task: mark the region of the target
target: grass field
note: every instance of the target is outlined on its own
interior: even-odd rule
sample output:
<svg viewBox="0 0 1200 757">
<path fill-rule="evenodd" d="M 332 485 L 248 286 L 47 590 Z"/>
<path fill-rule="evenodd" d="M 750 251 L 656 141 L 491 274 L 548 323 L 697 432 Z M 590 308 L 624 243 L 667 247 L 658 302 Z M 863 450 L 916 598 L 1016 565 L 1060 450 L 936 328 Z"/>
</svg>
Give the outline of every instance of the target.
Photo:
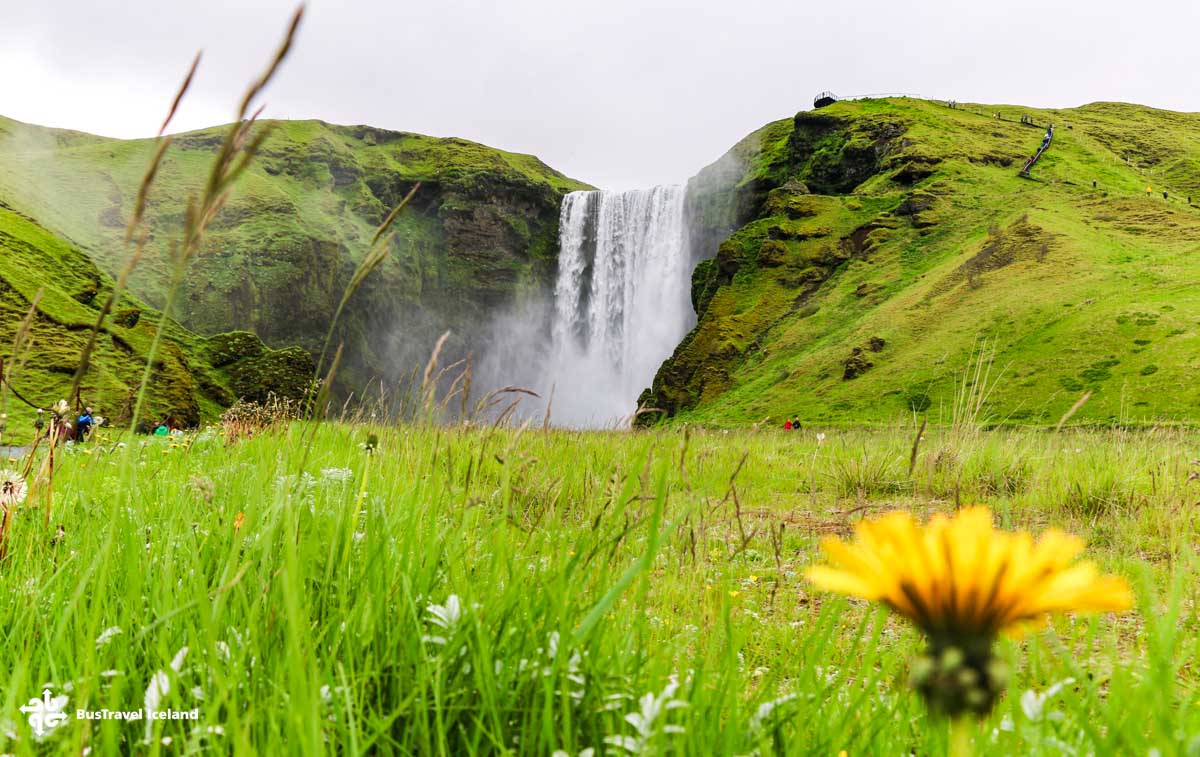
<svg viewBox="0 0 1200 757">
<path fill-rule="evenodd" d="M 822 535 L 847 533 L 859 518 L 899 507 L 926 514 L 980 501 L 991 506 L 1001 526 L 1036 531 L 1055 525 L 1088 538 L 1090 558 L 1134 584 L 1140 607 L 1127 615 L 1060 619 L 1052 627 L 1000 646 L 1014 673 L 1008 693 L 974 738 L 983 754 L 1194 754 L 1200 747 L 1200 711 L 1195 707 L 1196 617 L 1197 434 L 1175 430 L 1124 432 L 927 431 L 909 468 L 916 429 L 705 432 L 684 429 L 631 433 L 296 424 L 230 445 L 213 429 L 181 440 L 103 440 L 57 453 L 53 490 L 32 490 L 12 522 L 0 584 L 0 651 L 10 670 L 0 701 L 0 749 L 13 753 L 245 753 L 550 754 L 554 752 L 720 754 L 942 754 L 948 731 L 906 686 L 908 660 L 921 646 L 917 632 L 874 607 L 816 592 L 803 578 Z M 140 710 L 151 693 L 165 709 L 198 710 L 198 721 L 68 721 L 38 742 L 18 709 L 45 686 L 75 709 Z M 374 454 L 362 448 L 372 433 L 379 436 Z"/>
</svg>

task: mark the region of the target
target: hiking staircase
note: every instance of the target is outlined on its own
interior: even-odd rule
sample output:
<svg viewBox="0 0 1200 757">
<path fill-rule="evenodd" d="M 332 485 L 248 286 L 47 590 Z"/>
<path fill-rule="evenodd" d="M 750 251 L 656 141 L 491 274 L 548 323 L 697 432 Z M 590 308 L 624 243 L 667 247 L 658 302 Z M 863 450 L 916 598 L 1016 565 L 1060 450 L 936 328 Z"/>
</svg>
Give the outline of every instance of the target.
<svg viewBox="0 0 1200 757">
<path fill-rule="evenodd" d="M 1020 177 L 1029 178 L 1031 170 L 1043 154 L 1052 144 L 1055 130 L 1052 123 L 1048 128 L 1042 144 L 1034 156 L 1028 159 L 1024 166 L 1019 173 Z"/>
</svg>

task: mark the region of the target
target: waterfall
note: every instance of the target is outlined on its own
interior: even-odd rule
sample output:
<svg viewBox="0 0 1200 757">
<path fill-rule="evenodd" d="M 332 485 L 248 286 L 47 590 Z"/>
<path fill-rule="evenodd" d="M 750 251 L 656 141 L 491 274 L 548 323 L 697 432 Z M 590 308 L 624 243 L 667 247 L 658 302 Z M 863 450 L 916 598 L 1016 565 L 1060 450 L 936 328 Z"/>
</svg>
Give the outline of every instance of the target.
<svg viewBox="0 0 1200 757">
<path fill-rule="evenodd" d="M 662 186 L 647 190 L 573 192 L 565 196 L 561 209 L 559 269 L 556 281 L 548 382 L 554 384 L 553 418 L 557 423 L 574 426 L 606 426 L 634 412 L 640 394 L 695 321 L 690 302 L 690 270 L 684 216 L 684 186 Z"/>
</svg>

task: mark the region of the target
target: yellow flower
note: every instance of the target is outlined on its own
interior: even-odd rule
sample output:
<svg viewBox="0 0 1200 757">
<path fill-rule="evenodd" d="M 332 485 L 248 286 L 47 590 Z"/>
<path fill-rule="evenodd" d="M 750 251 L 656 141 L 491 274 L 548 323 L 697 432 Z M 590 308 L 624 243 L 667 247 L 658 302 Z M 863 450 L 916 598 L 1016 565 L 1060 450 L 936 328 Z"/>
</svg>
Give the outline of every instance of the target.
<svg viewBox="0 0 1200 757">
<path fill-rule="evenodd" d="M 966 714 L 987 715 L 1005 686 L 1009 675 L 1002 660 L 993 656 L 993 642 L 1000 632 L 1017 633 L 1055 613 L 1079 611 L 1120 611 L 1132 606 L 1132 591 L 1122 578 L 1100 575 L 1091 562 L 1074 562 L 1084 547 L 1081 540 L 1057 530 L 1047 531 L 1036 544 L 1029 534 L 995 531 L 989 509 L 975 506 L 961 511 L 953 517 L 936 516 L 924 527 L 918 526 L 908 512 L 894 512 L 859 525 L 853 543 L 828 538 L 822 545 L 832 565 L 815 566 L 808 571 L 808 579 L 824 589 L 884 603 L 925 632 L 928 642 L 926 653 L 914 660 L 910 673 L 911 681 L 933 711 L 956 718 Z"/>
<path fill-rule="evenodd" d="M 741 592 L 737 590 L 730 590 L 728 593 L 730 598 L 735 598 L 740 595 Z"/>
<path fill-rule="evenodd" d="M 1001 631 L 1015 633 L 1053 613 L 1126 610 L 1133 604 L 1130 588 L 1122 578 L 1099 575 L 1092 562 L 1073 562 L 1084 547 L 1079 538 L 1051 529 L 1035 544 L 1030 534 L 996 531 L 986 506 L 963 509 L 952 518 L 937 515 L 923 528 L 917 525 L 908 512 L 894 512 L 859 525 L 853 543 L 828 538 L 822 545 L 832 565 L 811 567 L 807 577 L 820 588 L 870 600 L 881 601 L 929 634 L 994 638 Z"/>
</svg>

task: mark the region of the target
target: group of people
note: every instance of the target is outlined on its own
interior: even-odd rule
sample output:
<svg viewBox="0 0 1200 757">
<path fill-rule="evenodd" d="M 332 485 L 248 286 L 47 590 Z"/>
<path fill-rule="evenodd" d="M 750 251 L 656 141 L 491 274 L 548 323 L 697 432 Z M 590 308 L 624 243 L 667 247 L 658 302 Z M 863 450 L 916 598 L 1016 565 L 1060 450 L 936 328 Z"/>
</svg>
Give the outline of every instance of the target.
<svg viewBox="0 0 1200 757">
<path fill-rule="evenodd" d="M 50 408 L 50 428 L 53 438 L 61 442 L 66 441 L 84 442 L 96 427 L 101 426 L 105 420 L 102 416 L 94 415 L 92 407 L 86 407 L 76 416 L 71 411 L 67 402 L 64 399 Z M 39 407 L 34 425 L 39 434 L 46 426 L 45 411 Z"/>
<path fill-rule="evenodd" d="M 1050 144 L 1054 135 L 1054 127 L 1052 123 L 1048 128 L 1044 135 L 1040 146 L 1036 153 L 1027 160 L 1021 172 L 1022 176 L 1028 176 L 1030 170 Z"/>
<path fill-rule="evenodd" d="M 1045 149 L 1048 144 L 1049 144 L 1053 137 L 1053 124 L 1048 129 L 1043 138 L 1039 152 Z"/>
<path fill-rule="evenodd" d="M 154 425 L 153 436 L 167 436 L 180 434 L 183 432 L 176 429 L 172 429 L 168 423 L 164 420 Z"/>
<path fill-rule="evenodd" d="M 801 430 L 801 423 L 797 415 L 792 420 L 788 420 L 785 422 L 783 427 L 785 431 Z"/>
<path fill-rule="evenodd" d="M 105 423 L 105 418 L 94 414 L 93 407 L 84 406 L 77 416 L 72 412 L 68 403 L 63 399 L 49 409 L 49 435 L 59 442 L 72 441 L 78 443 L 85 443 L 94 430 Z M 148 424 L 144 422 L 138 423 L 137 432 L 162 437 L 183 434 L 182 430 L 173 427 L 169 419 L 160 419 Z M 38 409 L 34 427 L 40 434 L 47 426 L 46 409 Z"/>
</svg>

